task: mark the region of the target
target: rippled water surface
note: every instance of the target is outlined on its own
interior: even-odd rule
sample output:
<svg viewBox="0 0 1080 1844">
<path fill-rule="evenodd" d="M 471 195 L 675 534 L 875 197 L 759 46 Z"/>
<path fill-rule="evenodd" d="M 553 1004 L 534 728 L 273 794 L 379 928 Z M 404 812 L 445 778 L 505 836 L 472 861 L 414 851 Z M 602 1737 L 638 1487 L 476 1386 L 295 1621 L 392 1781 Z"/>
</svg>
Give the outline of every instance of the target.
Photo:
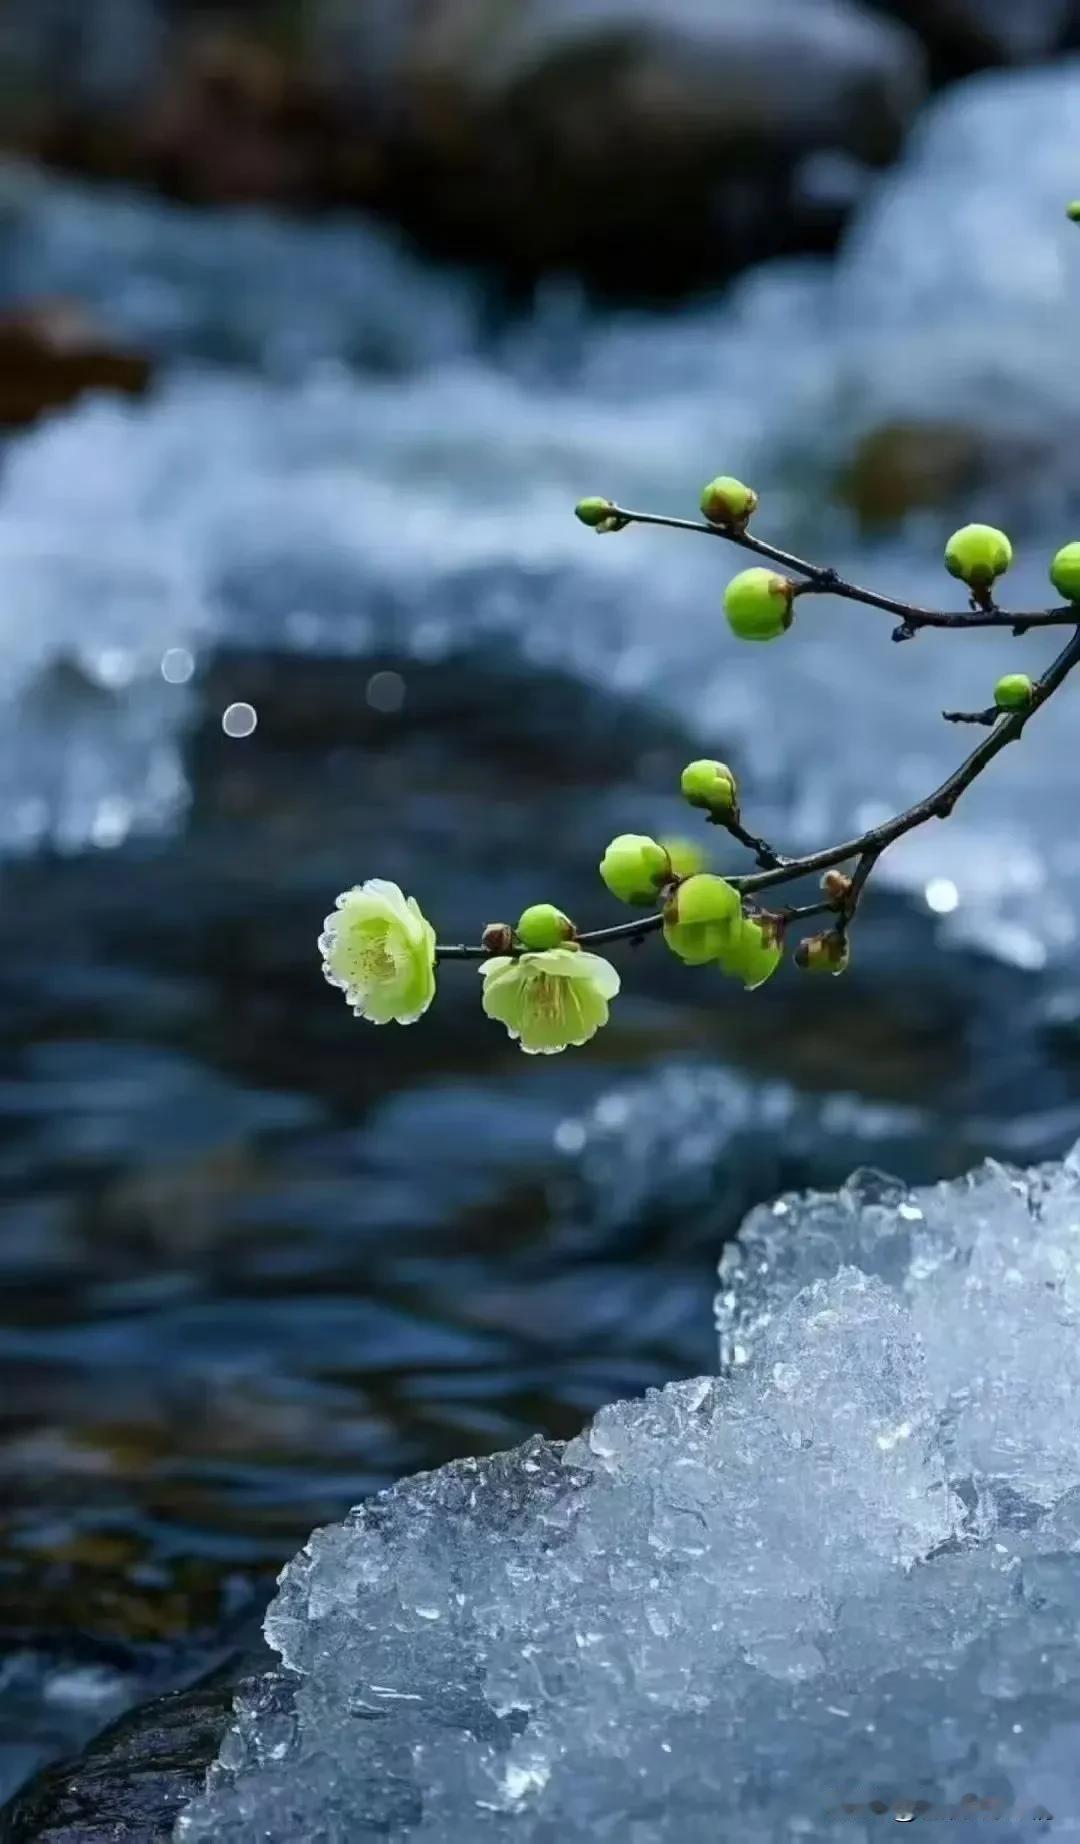
<svg viewBox="0 0 1080 1844">
<path fill-rule="evenodd" d="M 683 510 L 716 468 L 748 469 L 764 493 L 763 529 L 930 600 L 952 595 L 936 562 L 948 507 L 880 533 L 860 527 L 835 490 L 861 439 L 896 417 L 953 419 L 994 455 L 978 503 L 1018 533 L 1017 600 L 1044 601 L 1043 558 L 1077 508 L 1074 338 L 1080 247 L 1059 214 L 1076 172 L 1053 115 L 1080 102 L 1080 76 L 1068 70 L 1007 80 L 973 85 L 930 121 L 906 168 L 871 203 L 838 267 L 789 265 L 665 318 L 593 313 L 567 284 L 515 319 L 473 285 L 426 269 L 364 226 L 201 221 L 137 199 L 96 200 L 11 173 L 0 200 L 7 291 L 88 295 L 115 328 L 160 354 L 159 383 L 146 403 L 86 402 L 8 443 L 0 489 L 0 624 L 7 666 L 0 750 L 0 1455 L 6 1507 L 0 1532 L 0 1772 L 8 1787 L 133 1701 L 209 1666 L 245 1629 L 274 1571 L 316 1525 L 399 1474 L 512 1443 L 534 1428 L 568 1435 L 598 1403 L 710 1365 L 713 1258 L 747 1207 L 781 1186 L 838 1182 L 860 1161 L 919 1178 L 962 1170 L 982 1151 L 1048 1155 L 1080 1132 L 1072 707 L 1064 697 L 950 824 L 913 841 L 869 905 L 853 974 L 825 991 L 780 979 L 753 1001 L 642 953 L 605 1037 L 579 1057 L 527 1064 L 479 1014 L 474 971 L 446 970 L 438 1010 L 414 1032 L 364 1032 L 320 979 L 314 940 L 335 891 L 375 871 L 404 882 L 452 940 L 550 895 L 584 922 L 609 918 L 593 868 L 607 833 L 627 824 L 686 831 L 672 788 L 687 750 L 706 743 L 741 766 L 756 822 L 789 845 L 822 841 L 928 790 L 957 756 L 941 705 L 980 702 L 1011 642 L 923 640 L 898 650 L 871 612 L 812 605 L 782 649 L 733 649 L 717 615 L 728 560 L 718 546 L 638 531 L 599 543 L 568 515 L 583 490 Z M 258 716 L 252 734 L 225 735 L 222 714 L 246 703 Z M 998 233 L 956 255 L 971 218 Z"/>
</svg>

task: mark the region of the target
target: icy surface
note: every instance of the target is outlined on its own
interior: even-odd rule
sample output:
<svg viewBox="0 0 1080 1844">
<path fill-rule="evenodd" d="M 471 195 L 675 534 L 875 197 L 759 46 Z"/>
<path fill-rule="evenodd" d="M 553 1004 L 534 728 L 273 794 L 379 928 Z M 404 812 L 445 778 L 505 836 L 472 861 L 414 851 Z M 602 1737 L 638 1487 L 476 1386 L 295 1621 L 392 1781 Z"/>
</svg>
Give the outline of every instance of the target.
<svg viewBox="0 0 1080 1844">
<path fill-rule="evenodd" d="M 816 601 L 781 648 L 740 648 L 725 637 L 718 597 L 735 560 L 721 547 L 640 530 L 598 543 L 569 514 L 583 490 L 685 512 L 702 478 L 719 466 L 748 474 L 763 492 L 763 529 L 919 599 L 960 604 L 937 559 L 953 513 L 920 516 L 890 542 L 868 546 L 826 494 L 860 437 L 897 417 L 941 417 L 980 433 L 1000 480 L 965 510 L 1010 521 L 1019 549 L 1009 593 L 1018 605 L 1046 601 L 1045 556 L 1071 532 L 1080 378 L 1074 360 L 1080 245 L 1061 208 L 1075 189 L 1075 152 L 1060 125 L 1080 112 L 1080 66 L 1071 64 L 960 85 L 929 112 L 902 167 L 870 192 L 839 262 L 781 264 L 747 277 L 724 298 L 661 316 L 588 310 L 570 287 L 550 291 L 526 320 L 498 331 L 472 290 L 410 259 L 380 232 L 354 223 L 301 228 L 244 213 L 217 223 L 130 197 L 102 204 L 65 188 L 9 176 L 0 212 L 6 292 L 88 296 L 108 323 L 161 355 L 161 381 L 147 404 L 89 401 L 10 444 L 0 496 L 6 682 L 20 714 L 0 744 L 0 844 L 110 842 L 175 821 L 186 795 L 177 746 L 194 692 L 161 681 L 162 654 L 185 647 L 200 666 L 220 642 L 359 653 L 389 648 L 427 658 L 500 640 L 539 662 L 674 706 L 704 743 L 735 754 L 760 822 L 792 847 L 821 843 L 923 794 L 954 765 L 958 734 L 940 724 L 941 706 L 978 704 L 1017 642 L 928 636 L 897 649 L 876 613 Z M 1075 941 L 1080 867 L 1058 781 L 1074 723 L 1068 695 L 1046 711 L 1026 743 L 966 798 L 948 828 L 925 828 L 888 857 L 885 875 L 921 891 L 947 878 L 958 899 L 943 927 L 1034 968 Z M 1022 664 L 1036 667 L 1052 643 L 1030 635 Z"/>
<path fill-rule="evenodd" d="M 873 1837 L 882 1825 L 924 1800 L 923 1828 L 947 1836 L 966 1799 L 992 1801 L 996 1837 L 1025 1838 L 1080 1829 L 1080 1446 L 1080 1158 L 1024 1173 L 989 1165 L 962 1182 L 915 1193 L 865 1173 L 838 1195 L 787 1199 L 753 1216 L 722 1267 L 723 1372 L 605 1409 L 582 1437 L 561 1448 L 536 1439 L 512 1453 L 409 1480 L 315 1537 L 285 1572 L 266 1629 L 286 1668 L 243 1699 L 206 1796 L 179 1821 L 178 1838 L 283 1844 L 292 1839 L 615 1839 L 651 1844 Z"/>
</svg>

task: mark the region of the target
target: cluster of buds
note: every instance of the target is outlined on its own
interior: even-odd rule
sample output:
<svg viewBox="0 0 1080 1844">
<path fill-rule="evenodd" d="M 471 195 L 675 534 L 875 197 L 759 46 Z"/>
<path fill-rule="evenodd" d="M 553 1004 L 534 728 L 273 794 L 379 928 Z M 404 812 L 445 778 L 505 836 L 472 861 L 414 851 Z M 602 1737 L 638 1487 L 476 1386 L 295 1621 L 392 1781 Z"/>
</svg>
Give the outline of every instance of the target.
<svg viewBox="0 0 1080 1844">
<path fill-rule="evenodd" d="M 955 532 L 946 544 L 945 561 L 949 573 L 967 585 L 976 601 L 988 606 L 994 585 L 1009 569 L 1013 561 L 1013 547 L 1009 538 L 1002 530 L 983 524 L 969 524 Z M 1080 604 L 1080 542 L 1073 541 L 1060 548 L 1051 559 L 1048 573 L 1051 584 L 1066 602 Z"/>
<path fill-rule="evenodd" d="M 968 589 L 981 626 L 1072 625 L 1076 636 L 1040 682 L 1015 672 L 998 679 L 990 711 L 950 714 L 958 721 L 999 725 L 999 738 L 975 752 L 935 797 L 841 850 L 801 861 L 782 858 L 742 828 L 738 780 L 724 761 L 696 758 L 681 773 L 681 792 L 688 805 L 754 851 L 766 877 L 730 880 L 710 870 L 696 845 L 627 833 L 610 841 L 598 868 L 607 891 L 621 903 L 653 912 L 640 922 L 582 935 L 566 913 L 546 901 L 528 906 L 515 924 L 496 922 L 484 929 L 481 948 L 438 948 L 434 931 L 418 907 L 397 885 L 373 879 L 342 894 L 320 937 L 324 974 L 342 990 L 356 1015 L 376 1024 L 416 1022 L 434 1001 L 438 958 L 479 959 L 484 1011 L 530 1054 L 549 1054 L 589 1041 L 605 1023 L 621 985 L 614 967 L 591 947 L 657 932 L 678 961 L 695 968 L 713 968 L 753 990 L 771 978 L 784 959 L 786 934 L 794 921 L 832 913 L 832 927 L 800 940 L 792 957 L 795 967 L 810 974 L 842 974 L 850 964 L 850 928 L 866 876 L 885 845 L 950 802 L 1080 661 L 1080 541 L 1065 544 L 1050 561 L 1050 581 L 1070 608 L 1011 618 L 994 607 L 994 588 L 1013 563 L 1013 546 L 1004 531 L 974 522 L 956 531 L 945 546 L 945 569 Z M 766 560 L 737 573 L 726 585 L 722 605 L 735 638 L 757 644 L 777 640 L 793 628 L 797 597 L 832 590 L 903 616 L 895 638 L 908 638 L 921 626 L 962 626 L 964 618 L 921 610 L 869 593 L 762 541 L 749 530 L 760 501 L 756 491 L 731 474 L 711 479 L 699 495 L 705 529 Z M 746 887 L 789 882 L 842 852 L 861 861 L 854 879 L 838 868 L 826 871 L 819 903 L 773 913 L 746 902 Z M 580 523 L 602 535 L 620 532 L 636 522 L 686 527 L 690 521 L 626 511 L 608 497 L 588 497 L 575 507 Z M 1067 207 L 1070 218 L 1080 223 L 1079 201 Z"/>
<path fill-rule="evenodd" d="M 730 629 L 737 639 L 760 644 L 780 638 L 793 625 L 795 599 L 814 583 L 798 582 L 775 569 L 758 565 L 739 572 L 728 584 L 724 593 L 724 607 Z M 945 547 L 944 562 L 949 573 L 968 587 L 974 606 L 992 611 L 995 585 L 1013 564 L 1013 545 L 1005 532 L 987 524 L 971 523 L 955 531 Z M 734 540 L 744 540 L 759 503 L 759 493 L 734 476 L 721 474 L 706 485 L 700 497 L 701 510 L 710 527 Z M 1052 585 L 1066 601 L 1080 605 L 1080 544 L 1079 540 L 1063 546 L 1052 559 L 1049 572 Z M 582 522 L 599 533 L 622 531 L 639 515 L 627 514 L 610 499 L 595 497 L 580 500 L 575 511 Z M 768 547 L 751 544 L 769 556 Z"/>
<path fill-rule="evenodd" d="M 611 895 L 626 905 L 656 911 L 642 929 L 658 927 L 669 950 L 683 965 L 714 968 L 751 991 L 763 985 L 781 966 L 790 915 L 748 907 L 736 883 L 703 868 L 701 854 L 685 841 L 661 841 L 644 834 L 621 834 L 610 842 L 599 864 L 600 877 Z M 552 1054 L 589 1041 L 608 1020 L 610 1003 L 620 993 L 619 975 L 606 959 L 590 950 L 570 916 L 549 902 L 527 906 L 515 924 L 489 923 L 482 936 L 482 1007 L 528 1054 Z M 356 1016 L 374 1023 L 414 1023 L 426 1012 L 435 997 L 437 950 L 434 930 L 415 902 L 393 884 L 371 879 L 340 896 L 320 938 L 325 978 L 343 991 Z M 718 824 L 738 822 L 739 794 L 735 775 L 724 762 L 703 758 L 686 765 L 680 785 L 687 803 Z M 839 912 L 838 932 L 805 941 L 794 956 L 798 968 L 839 972 L 847 965 L 846 923 L 851 883 L 841 872 L 830 872 L 825 879 L 826 904 Z"/>
</svg>

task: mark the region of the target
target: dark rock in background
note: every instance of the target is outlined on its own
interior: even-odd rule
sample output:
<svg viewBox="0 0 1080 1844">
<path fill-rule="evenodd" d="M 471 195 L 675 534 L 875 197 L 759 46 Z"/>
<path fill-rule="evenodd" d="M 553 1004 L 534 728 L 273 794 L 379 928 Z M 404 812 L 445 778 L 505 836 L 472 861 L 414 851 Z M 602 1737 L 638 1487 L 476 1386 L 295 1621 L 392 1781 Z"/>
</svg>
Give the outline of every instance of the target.
<svg viewBox="0 0 1080 1844">
<path fill-rule="evenodd" d="M 864 532 L 896 524 L 918 509 L 960 506 L 1012 479 L 1023 482 L 1046 469 L 1054 454 L 1033 440 L 1026 442 L 1013 430 L 996 430 L 988 419 L 986 427 L 929 418 L 924 421 L 899 421 L 878 425 L 860 439 L 836 486 L 839 501 L 853 509 Z M 1022 510 L 1023 502 L 1019 493 L 1009 512 Z"/>
<path fill-rule="evenodd" d="M 64 406 L 88 392 L 106 391 L 125 396 L 141 396 L 149 386 L 152 373 L 151 361 L 140 352 L 125 347 L 107 335 L 81 305 L 62 301 L 37 301 L 0 317 L 0 425 L 9 427 L 30 424 L 46 411 Z"/>
<path fill-rule="evenodd" d="M 233 1666 L 186 1690 L 172 1692 L 119 1722 L 97 1741 L 77 1768 L 66 1762 L 46 1774 L 0 1818 L 1 1844 L 166 1844 L 180 1810 L 202 1787 L 206 1766 L 220 1743 L 243 1672 Z"/>
<path fill-rule="evenodd" d="M 992 64 L 1032 61 L 1078 41 L 1078 0 L 762 0 L 399 0 L 38 0 L 9 8 L 0 23 L 0 144 L 92 175 L 131 178 L 196 203 L 263 202 L 304 209 L 336 204 L 373 210 L 397 220 L 435 251 L 492 264 L 520 283 L 548 270 L 574 269 L 600 284 L 642 294 L 670 294 L 780 251 L 832 244 L 868 169 L 893 159 L 925 93 L 926 69 L 937 82 Z"/>
<path fill-rule="evenodd" d="M 475 255 L 498 256 L 513 272 L 568 266 L 641 288 L 669 287 L 708 269 L 720 273 L 752 257 L 808 241 L 797 181 L 801 161 L 823 150 L 878 164 L 893 157 L 922 94 L 921 60 L 915 42 L 846 1 L 808 9 L 800 0 L 769 0 L 750 9 L 734 0 L 711 6 L 695 0 L 524 0 L 512 9 L 469 0 L 465 3 L 398 8 L 389 66 L 378 59 L 387 42 L 371 32 L 378 10 L 316 9 L 318 42 L 330 55 L 343 102 L 363 97 L 385 132 L 391 193 L 402 220 Z"/>
<path fill-rule="evenodd" d="M 1080 15 L 1075 0 L 986 0 L 875 0 L 880 10 L 890 12 L 916 30 L 927 44 L 937 68 L 945 75 L 961 74 L 991 64 L 1007 64 L 1045 57 L 1072 41 Z"/>
<path fill-rule="evenodd" d="M 835 204 L 803 181 L 806 158 L 826 154 L 877 165 L 893 157 L 924 92 L 919 47 L 903 28 L 845 0 L 809 7 L 796 0 L 708 5 L 702 0 L 521 0 L 509 7 L 484 0 L 360 0 L 360 4 L 165 6 L 146 0 L 48 0 L 39 9 L 17 9 L 0 28 L 4 142 L 85 172 L 146 180 L 190 200 L 359 205 L 388 213 L 438 249 L 491 262 L 522 281 L 548 268 L 575 268 L 602 282 L 646 292 L 669 292 L 779 250 L 830 240 L 840 222 Z"/>
</svg>

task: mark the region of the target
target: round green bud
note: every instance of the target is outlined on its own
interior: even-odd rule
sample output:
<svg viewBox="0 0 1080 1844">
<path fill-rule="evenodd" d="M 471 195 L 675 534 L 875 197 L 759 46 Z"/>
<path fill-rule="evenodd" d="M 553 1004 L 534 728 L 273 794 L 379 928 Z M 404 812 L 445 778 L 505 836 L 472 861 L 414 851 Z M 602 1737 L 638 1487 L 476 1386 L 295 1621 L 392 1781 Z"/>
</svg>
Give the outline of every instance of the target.
<svg viewBox="0 0 1080 1844">
<path fill-rule="evenodd" d="M 701 873 L 687 879 L 679 885 L 665 906 L 663 930 L 666 943 L 678 957 L 689 965 L 701 965 L 717 961 L 730 946 L 739 929 L 742 915 L 739 892 L 722 878 L 710 873 Z"/>
<path fill-rule="evenodd" d="M 971 524 L 955 532 L 946 546 L 945 561 L 949 573 L 974 588 L 985 590 L 1000 576 L 1007 571 L 1012 561 L 1012 546 L 1007 536 L 998 529 L 986 525 Z"/>
<path fill-rule="evenodd" d="M 656 840 L 643 835 L 621 835 L 610 843 L 600 864 L 600 874 L 609 891 L 618 899 L 630 905 L 648 906 L 653 903 L 662 887 L 672 879 L 672 868 L 668 853 Z"/>
<path fill-rule="evenodd" d="M 847 936 L 834 931 L 808 937 L 799 944 L 794 956 L 796 966 L 802 971 L 810 973 L 839 975 L 847 969 L 850 959 L 850 950 Z"/>
<path fill-rule="evenodd" d="M 698 874 L 708 869 L 709 855 L 697 841 L 679 837 L 666 837 L 660 842 L 668 855 L 673 877 L 680 879 L 685 879 Z"/>
<path fill-rule="evenodd" d="M 1080 223 L 1080 200 L 1072 200 L 1066 208 L 1066 215 L 1073 223 Z"/>
<path fill-rule="evenodd" d="M 1080 601 L 1080 542 L 1072 542 L 1061 548 L 1052 560 L 1050 568 L 1050 579 L 1056 590 L 1068 601 Z"/>
<path fill-rule="evenodd" d="M 758 506 L 758 494 L 734 477 L 718 476 L 703 489 L 700 502 L 701 511 L 709 522 L 720 527 L 744 527 Z"/>
<path fill-rule="evenodd" d="M 1000 711 L 1019 711 L 1029 709 L 1034 699 L 1034 686 L 1032 680 L 1025 674 L 1010 674 L 1002 677 L 996 684 L 994 694 L 995 704 Z"/>
<path fill-rule="evenodd" d="M 702 809 L 714 815 L 738 814 L 738 787 L 732 771 L 723 762 L 703 759 L 688 764 L 681 775 L 681 792 L 691 806 Z"/>
<path fill-rule="evenodd" d="M 735 931 L 731 944 L 718 958 L 724 973 L 741 980 L 746 990 L 754 990 L 768 980 L 779 966 L 783 957 L 783 931 L 777 920 L 771 917 L 744 917 L 740 927 Z"/>
<path fill-rule="evenodd" d="M 761 642 L 774 640 L 792 624 L 794 584 L 786 578 L 765 568 L 755 567 L 740 573 L 728 585 L 724 599 L 725 612 L 732 630 L 739 639 Z"/>
<path fill-rule="evenodd" d="M 534 951 L 543 951 L 562 946 L 575 938 L 576 932 L 574 925 L 563 913 L 550 904 L 536 904 L 525 910 L 518 923 L 516 931 L 517 938 L 524 948 Z"/>
<path fill-rule="evenodd" d="M 575 507 L 575 513 L 580 522 L 589 527 L 595 529 L 602 527 L 609 520 L 614 517 L 616 510 L 614 503 L 608 499 L 596 497 L 582 499 Z"/>
</svg>

